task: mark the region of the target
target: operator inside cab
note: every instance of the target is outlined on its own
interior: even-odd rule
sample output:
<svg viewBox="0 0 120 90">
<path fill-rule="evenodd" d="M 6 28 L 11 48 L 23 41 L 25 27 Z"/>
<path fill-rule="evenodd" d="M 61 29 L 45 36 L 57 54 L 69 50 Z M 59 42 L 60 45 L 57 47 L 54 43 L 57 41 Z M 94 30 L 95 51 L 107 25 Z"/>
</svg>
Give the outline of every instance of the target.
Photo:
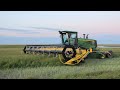
<svg viewBox="0 0 120 90">
<path fill-rule="evenodd" d="M 67 31 L 59 31 L 59 32 L 61 35 L 62 40 L 62 44 L 66 45 L 70 45 L 77 46 L 77 40 L 78 42 L 77 36 L 77 32 Z"/>
</svg>

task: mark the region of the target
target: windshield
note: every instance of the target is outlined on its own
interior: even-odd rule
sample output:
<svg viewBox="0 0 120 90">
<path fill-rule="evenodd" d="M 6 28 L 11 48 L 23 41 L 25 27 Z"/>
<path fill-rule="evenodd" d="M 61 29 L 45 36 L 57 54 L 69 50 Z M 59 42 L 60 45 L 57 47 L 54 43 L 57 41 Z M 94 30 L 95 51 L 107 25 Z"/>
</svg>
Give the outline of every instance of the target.
<svg viewBox="0 0 120 90">
<path fill-rule="evenodd" d="M 64 33 L 63 36 L 63 43 L 67 45 L 70 44 L 71 45 L 75 45 L 76 41 L 77 34 L 75 33 Z"/>
<path fill-rule="evenodd" d="M 71 38 L 76 38 L 76 34 L 72 33 L 74 34 L 71 34 Z"/>
</svg>

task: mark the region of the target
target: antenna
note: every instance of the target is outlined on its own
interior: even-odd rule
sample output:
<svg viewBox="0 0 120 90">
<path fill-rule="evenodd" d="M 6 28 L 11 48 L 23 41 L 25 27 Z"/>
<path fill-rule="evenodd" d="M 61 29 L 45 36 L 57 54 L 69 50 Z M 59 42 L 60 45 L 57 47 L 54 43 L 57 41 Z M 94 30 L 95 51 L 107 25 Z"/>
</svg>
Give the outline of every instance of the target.
<svg viewBox="0 0 120 90">
<path fill-rule="evenodd" d="M 87 34 L 86 39 L 88 39 L 88 35 L 90 34 Z"/>
</svg>

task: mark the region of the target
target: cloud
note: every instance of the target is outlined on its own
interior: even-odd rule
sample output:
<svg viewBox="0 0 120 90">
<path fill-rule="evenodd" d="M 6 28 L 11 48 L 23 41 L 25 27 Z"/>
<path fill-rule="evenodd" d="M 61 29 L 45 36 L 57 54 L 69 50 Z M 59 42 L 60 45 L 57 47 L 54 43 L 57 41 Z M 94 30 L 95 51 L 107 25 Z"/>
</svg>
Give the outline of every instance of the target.
<svg viewBox="0 0 120 90">
<path fill-rule="evenodd" d="M 29 30 L 20 29 L 8 28 L 0 27 L 0 30 L 4 31 L 2 30 L 11 31 L 17 31 L 18 32 L 27 31 Z"/>
<path fill-rule="evenodd" d="M 59 33 L 58 32 L 54 32 L 52 31 L 48 32 L 43 30 L 44 31 L 36 30 L 28 30 L 16 29 L 2 28 L 0 28 L 1 32 L 0 31 L 0 36 L 5 36 L 18 37 L 59 37 Z"/>
<path fill-rule="evenodd" d="M 61 29 L 57 28 L 43 27 L 24 27 L 12 28 L 4 27 L 0 27 L 0 36 L 4 36 L 19 37 L 59 37 L 59 32 L 57 31 L 62 31 Z M 114 30 L 113 32 L 113 28 L 105 28 L 107 30 L 103 30 L 104 28 L 105 27 L 100 27 L 102 28 L 97 28 L 89 29 L 89 32 L 87 29 L 81 30 L 76 30 L 78 33 L 78 37 L 83 37 L 82 33 L 83 35 L 83 33 L 90 34 L 90 37 L 96 37 L 96 35 L 101 35 L 99 36 L 103 35 L 106 36 L 103 34 L 115 35 L 119 35 L 120 30 L 119 32 L 118 29 L 114 29 Z"/>
<path fill-rule="evenodd" d="M 12 28 L 0 27 L 0 36 L 5 36 L 20 37 L 59 37 L 59 32 L 58 31 L 62 30 L 60 29 L 55 28 L 41 27 L 32 27 L 24 28 L 26 27 L 16 28 Z"/>
<path fill-rule="evenodd" d="M 63 29 L 60 29 L 54 28 L 42 27 L 29 27 L 31 28 L 44 30 L 55 31 L 59 31 Z"/>
</svg>

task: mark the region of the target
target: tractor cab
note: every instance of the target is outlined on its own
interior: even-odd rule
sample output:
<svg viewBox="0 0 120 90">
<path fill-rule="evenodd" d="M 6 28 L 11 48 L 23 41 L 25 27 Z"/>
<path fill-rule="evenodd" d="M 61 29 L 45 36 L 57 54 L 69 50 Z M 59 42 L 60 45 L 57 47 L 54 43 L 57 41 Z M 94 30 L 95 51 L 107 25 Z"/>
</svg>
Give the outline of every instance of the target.
<svg viewBox="0 0 120 90">
<path fill-rule="evenodd" d="M 78 41 L 77 32 L 69 31 L 59 31 L 60 34 L 62 39 L 62 44 L 65 45 L 72 45 L 76 47 L 78 45 Z"/>
<path fill-rule="evenodd" d="M 84 49 L 88 49 L 91 48 L 95 50 L 96 50 L 97 45 L 97 41 L 93 39 L 89 39 L 88 37 L 88 33 L 87 35 L 83 34 L 83 38 L 78 38 L 77 32 L 71 31 L 59 31 L 59 32 L 61 36 L 63 46 L 64 45 L 73 45 L 75 47 L 80 47 Z"/>
</svg>

